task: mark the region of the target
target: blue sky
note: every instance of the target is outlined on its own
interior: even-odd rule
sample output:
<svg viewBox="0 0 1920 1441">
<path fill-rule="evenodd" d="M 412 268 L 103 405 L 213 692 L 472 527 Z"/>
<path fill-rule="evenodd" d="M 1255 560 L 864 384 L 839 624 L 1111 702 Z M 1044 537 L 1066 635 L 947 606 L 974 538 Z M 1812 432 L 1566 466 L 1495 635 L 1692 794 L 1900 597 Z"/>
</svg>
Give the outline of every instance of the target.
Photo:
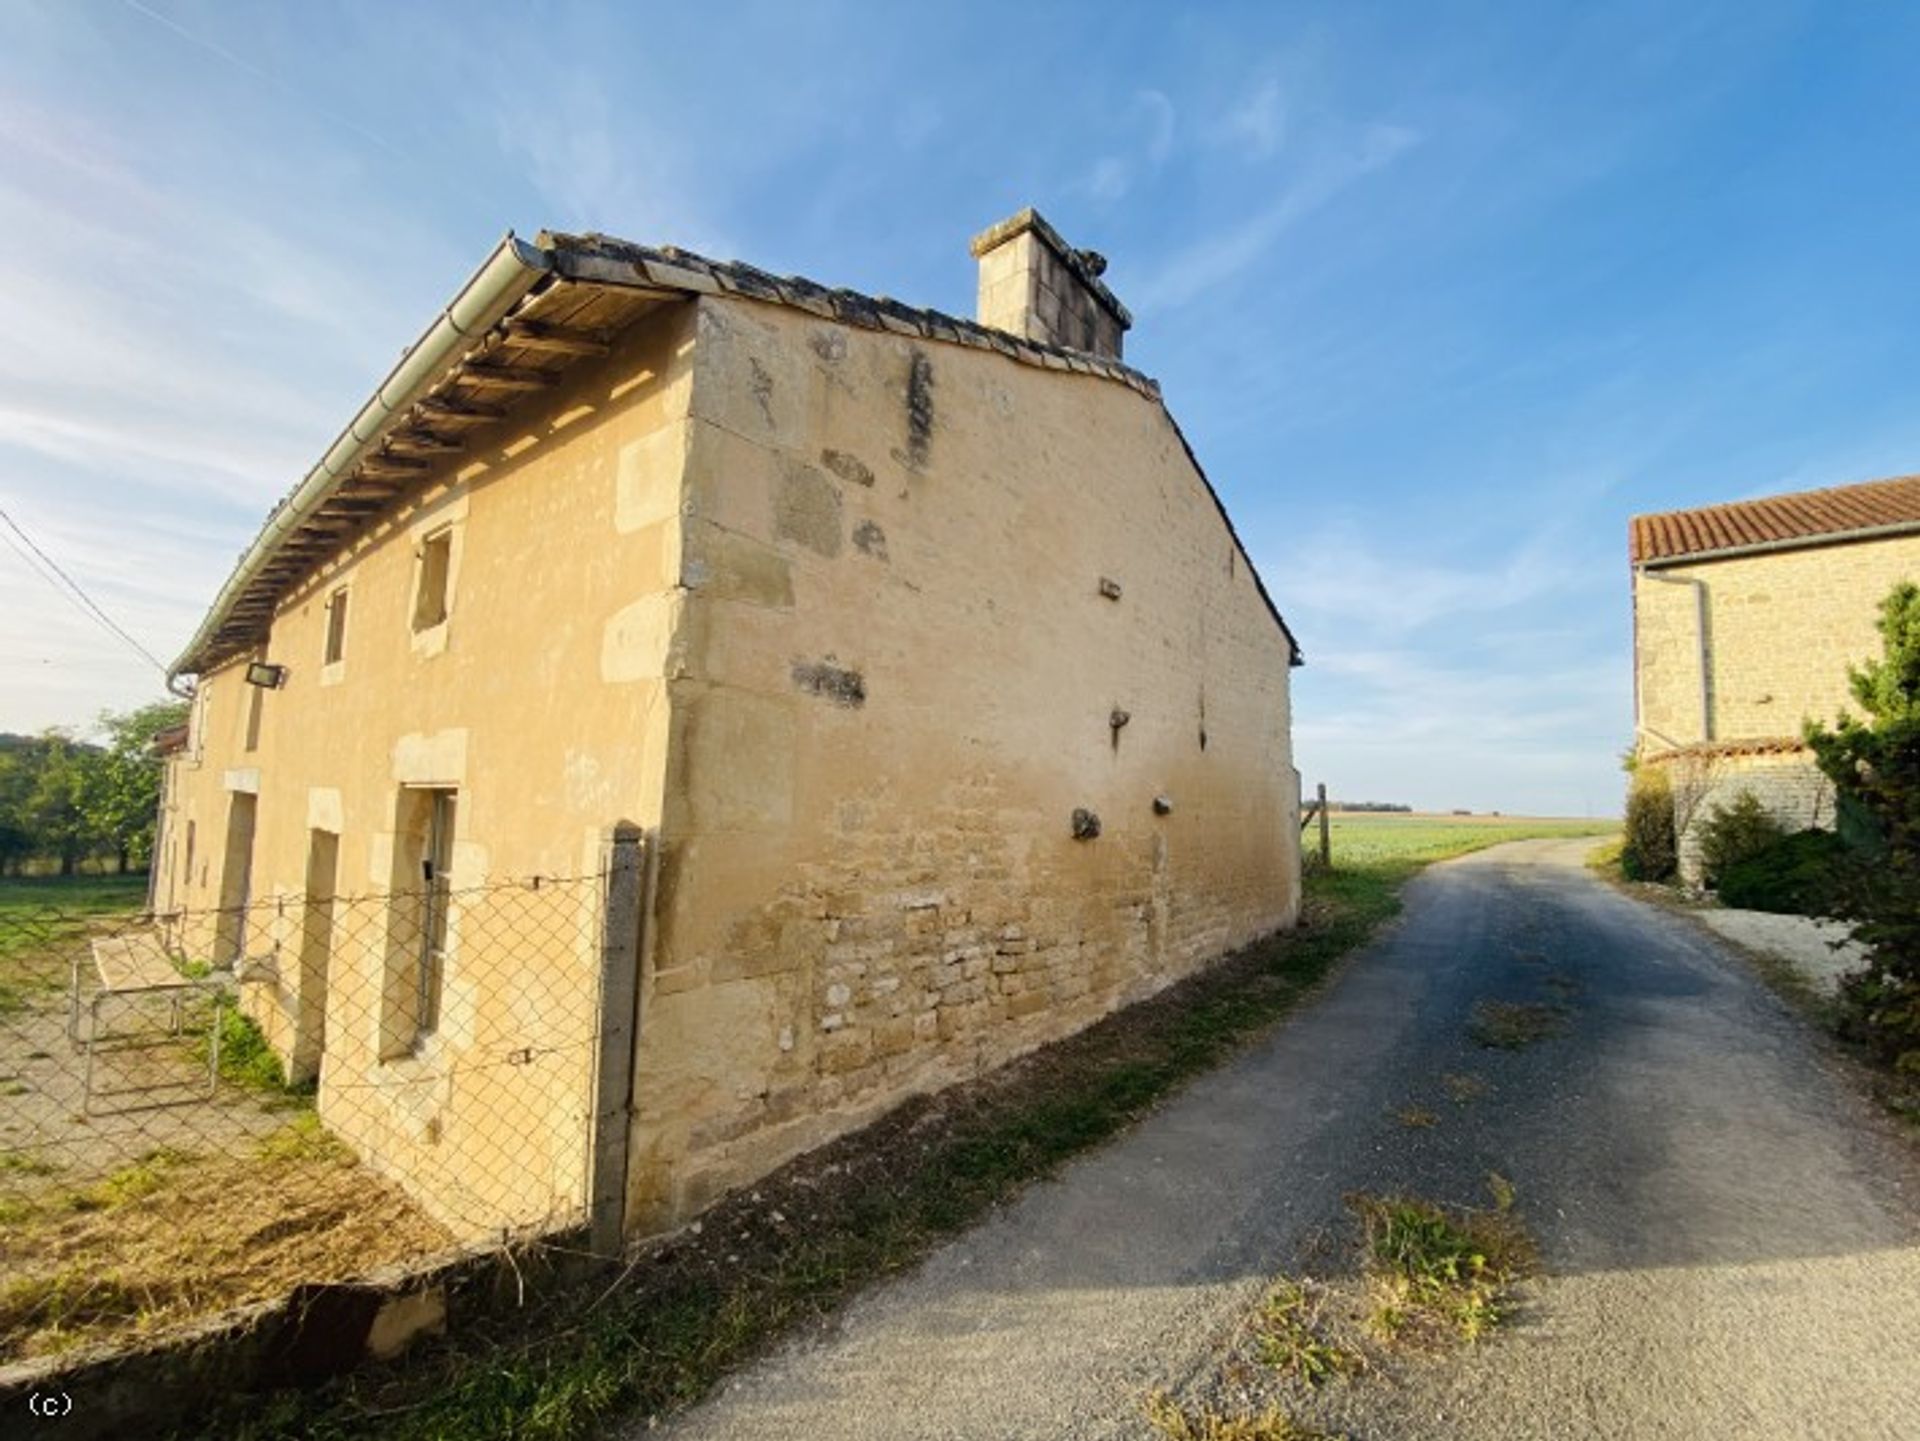
<svg viewBox="0 0 1920 1441">
<path fill-rule="evenodd" d="M 1310 659 L 1295 681 L 1300 769 L 1346 798 L 1563 813 L 1615 810 L 1632 715 L 1624 525 L 1628 514 L 1919 470 L 1920 9 L 1870 4 L 995 5 L 364 5 L 0 0 L 0 296 L 0 502 L 151 649 L 171 658 L 257 525 L 504 229 L 599 228 L 970 314 L 969 235 L 1027 203 L 1112 260 L 1107 279 L 1136 313 L 1127 358 L 1159 379 Z M 0 729 L 34 729 L 150 698 L 158 677 L 0 551 Z"/>
</svg>

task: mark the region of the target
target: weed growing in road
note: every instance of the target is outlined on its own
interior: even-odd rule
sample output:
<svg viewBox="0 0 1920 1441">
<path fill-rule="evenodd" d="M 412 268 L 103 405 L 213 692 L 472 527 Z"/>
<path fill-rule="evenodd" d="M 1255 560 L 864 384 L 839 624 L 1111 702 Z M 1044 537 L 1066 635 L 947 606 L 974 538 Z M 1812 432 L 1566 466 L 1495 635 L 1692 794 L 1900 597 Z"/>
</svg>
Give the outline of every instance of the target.
<svg viewBox="0 0 1920 1441">
<path fill-rule="evenodd" d="M 1450 1099 L 1457 1104 L 1464 1105 L 1490 1094 L 1492 1087 L 1483 1077 L 1472 1073 L 1443 1073 L 1441 1081 Z"/>
<path fill-rule="evenodd" d="M 1364 1367 L 1364 1357 L 1327 1339 L 1322 1316 L 1323 1294 L 1304 1283 L 1283 1278 L 1269 1291 L 1255 1314 L 1252 1327 L 1257 1352 L 1264 1365 L 1297 1377 L 1310 1388 Z"/>
<path fill-rule="evenodd" d="M 1429 1128 L 1435 1126 L 1439 1119 L 1438 1114 L 1427 1108 L 1414 1103 L 1403 1107 L 1396 1113 L 1396 1117 L 1402 1126 L 1412 1129 Z"/>
<path fill-rule="evenodd" d="M 1521 1050 L 1539 1041 L 1558 1034 L 1564 1029 L 1565 1013 L 1560 1007 L 1548 1004 L 1508 1002 L 1483 999 L 1475 1005 L 1469 1025 L 1469 1034 L 1478 1045 L 1489 1048 Z"/>
<path fill-rule="evenodd" d="M 1507 1295 L 1512 1283 L 1532 1268 L 1535 1253 L 1530 1239 L 1506 1209 L 1513 1202 L 1511 1185 L 1504 1186 L 1505 1204 L 1497 1211 L 1448 1208 L 1414 1197 L 1353 1196 L 1348 1200 L 1363 1222 L 1367 1268 L 1377 1296 L 1368 1326 L 1384 1339 L 1442 1339 L 1452 1336 L 1473 1343 L 1499 1324 L 1508 1311 Z"/>
<path fill-rule="evenodd" d="M 1512 1182 L 1497 1172 L 1489 1172 L 1487 1178 L 1488 1190 L 1493 1199 L 1497 1211 L 1503 1213 L 1511 1211 L 1515 1202 L 1517 1194 Z"/>
<path fill-rule="evenodd" d="M 1149 1423 L 1169 1441 L 1339 1441 L 1343 1439 L 1299 1424 L 1278 1407 L 1270 1407 L 1256 1414 L 1228 1415 L 1206 1407 L 1190 1413 L 1164 1391 L 1157 1390 L 1149 1394 L 1142 1405 Z"/>
</svg>

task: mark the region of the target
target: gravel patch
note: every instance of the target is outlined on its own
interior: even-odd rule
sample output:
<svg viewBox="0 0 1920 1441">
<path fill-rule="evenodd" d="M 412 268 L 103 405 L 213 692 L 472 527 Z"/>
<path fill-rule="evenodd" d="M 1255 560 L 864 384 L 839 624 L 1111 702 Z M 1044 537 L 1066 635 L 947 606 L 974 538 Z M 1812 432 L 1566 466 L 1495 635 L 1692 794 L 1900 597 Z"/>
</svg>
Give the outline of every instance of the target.
<svg viewBox="0 0 1920 1441">
<path fill-rule="evenodd" d="M 1697 918 L 1728 940 L 1795 966 L 1822 995 L 1835 996 L 1842 975 L 1863 966 L 1868 956 L 1867 948 L 1849 939 L 1851 927 L 1834 920 L 1719 907 L 1696 912 Z"/>
</svg>

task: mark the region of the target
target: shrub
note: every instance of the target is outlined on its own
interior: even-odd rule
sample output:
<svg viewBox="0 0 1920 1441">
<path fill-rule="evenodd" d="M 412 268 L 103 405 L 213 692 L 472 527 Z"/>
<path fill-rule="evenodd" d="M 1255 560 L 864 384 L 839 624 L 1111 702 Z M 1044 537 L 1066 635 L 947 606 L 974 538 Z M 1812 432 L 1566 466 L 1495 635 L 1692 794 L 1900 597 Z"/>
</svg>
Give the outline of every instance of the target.
<svg viewBox="0 0 1920 1441">
<path fill-rule="evenodd" d="M 1806 734 L 1824 773 L 1834 782 L 1841 801 L 1843 822 L 1872 833 L 1872 863 L 1862 868 L 1861 883 L 1846 899 L 1843 914 L 1859 922 L 1854 935 L 1871 949 L 1866 967 L 1845 980 L 1842 995 L 1849 1012 L 1848 1029 L 1865 1040 L 1879 1057 L 1896 1071 L 1920 1078 L 1920 586 L 1907 582 L 1897 585 L 1882 602 L 1878 625 L 1883 641 L 1882 657 L 1850 671 L 1851 693 L 1866 715 L 1865 721 L 1843 713 L 1833 728 L 1811 723 Z"/>
<path fill-rule="evenodd" d="M 1729 864 L 1721 874 L 1718 887 L 1719 899 L 1727 906 L 1774 913 L 1825 916 L 1838 914 L 1843 908 L 1855 866 L 1854 856 L 1843 839 L 1831 831 L 1810 830 L 1784 835 L 1754 855 Z"/>
<path fill-rule="evenodd" d="M 1757 857 L 1784 838 L 1785 830 L 1766 810 L 1751 790 L 1742 790 L 1731 806 L 1714 804 L 1700 826 L 1700 841 L 1704 884 L 1718 890 L 1721 879 L 1729 868 Z"/>
<path fill-rule="evenodd" d="M 1657 882 L 1670 879 L 1677 869 L 1677 842 L 1671 786 L 1663 770 L 1644 766 L 1635 772 L 1627 800 L 1620 862 L 1622 873 L 1628 880 Z"/>
</svg>

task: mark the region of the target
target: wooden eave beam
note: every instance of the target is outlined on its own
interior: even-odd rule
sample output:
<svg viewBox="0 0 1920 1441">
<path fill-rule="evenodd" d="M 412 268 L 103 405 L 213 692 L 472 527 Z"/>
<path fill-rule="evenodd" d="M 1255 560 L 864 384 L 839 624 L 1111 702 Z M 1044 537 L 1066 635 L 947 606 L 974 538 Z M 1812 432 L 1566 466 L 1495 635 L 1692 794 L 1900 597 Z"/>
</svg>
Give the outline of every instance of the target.
<svg viewBox="0 0 1920 1441">
<path fill-rule="evenodd" d="M 508 321 L 506 332 L 507 343 L 559 354 L 588 357 L 605 357 L 611 353 L 611 344 L 605 336 L 598 332 L 547 325 L 527 320 Z"/>
<path fill-rule="evenodd" d="M 433 454 L 455 453 L 464 450 L 464 444 L 460 440 L 421 430 L 400 431 L 388 438 L 389 448 Z"/>
<path fill-rule="evenodd" d="M 469 362 L 455 375 L 458 381 L 520 391 L 538 391 L 550 388 L 555 384 L 556 376 L 541 371 L 499 366 L 477 362 Z"/>
<path fill-rule="evenodd" d="M 416 409 L 425 414 L 449 421 L 493 421 L 505 418 L 506 412 L 504 408 L 471 401 L 457 401 L 431 395 L 417 402 Z"/>
</svg>

